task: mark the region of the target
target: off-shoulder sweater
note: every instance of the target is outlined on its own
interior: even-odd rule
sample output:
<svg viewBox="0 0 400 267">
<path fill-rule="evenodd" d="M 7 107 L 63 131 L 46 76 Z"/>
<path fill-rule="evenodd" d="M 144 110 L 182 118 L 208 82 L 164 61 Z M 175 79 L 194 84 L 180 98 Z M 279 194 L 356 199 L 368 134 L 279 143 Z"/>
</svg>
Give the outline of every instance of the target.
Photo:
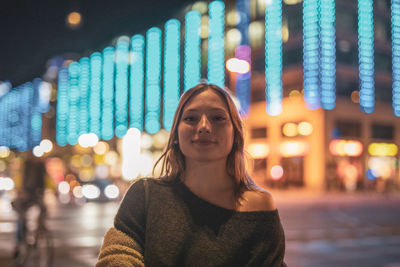
<svg viewBox="0 0 400 267">
<path fill-rule="evenodd" d="M 125 195 L 114 220 L 114 226 L 106 233 L 96 267 L 107 266 L 203 266 L 286 266 L 283 260 L 285 249 L 284 233 L 282 228 L 277 210 L 240 212 L 223 208 L 210 203 L 197 196 L 186 187 L 184 183 L 171 183 L 145 177 L 134 182 Z"/>
</svg>

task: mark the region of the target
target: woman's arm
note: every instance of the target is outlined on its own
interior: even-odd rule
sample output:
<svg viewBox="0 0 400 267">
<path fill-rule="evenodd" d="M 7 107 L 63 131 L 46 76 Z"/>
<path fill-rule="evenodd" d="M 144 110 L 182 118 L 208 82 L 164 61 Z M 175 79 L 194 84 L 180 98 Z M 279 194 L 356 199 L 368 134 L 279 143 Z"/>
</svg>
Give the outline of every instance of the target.
<svg viewBox="0 0 400 267">
<path fill-rule="evenodd" d="M 139 179 L 131 185 L 124 198 L 115 217 L 114 223 L 114 227 L 109 230 L 106 234 L 101 248 L 96 267 L 111 266 L 144 266 L 144 250 L 145 228 L 146 213 L 145 208 L 145 193 L 143 179 Z"/>
</svg>

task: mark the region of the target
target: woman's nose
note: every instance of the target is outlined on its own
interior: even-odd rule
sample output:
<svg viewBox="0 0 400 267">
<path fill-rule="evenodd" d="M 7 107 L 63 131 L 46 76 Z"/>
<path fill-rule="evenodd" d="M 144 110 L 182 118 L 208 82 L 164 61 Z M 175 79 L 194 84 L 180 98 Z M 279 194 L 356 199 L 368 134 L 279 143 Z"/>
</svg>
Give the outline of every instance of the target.
<svg viewBox="0 0 400 267">
<path fill-rule="evenodd" d="M 198 128 L 198 132 L 201 133 L 210 133 L 211 131 L 211 126 L 210 122 L 207 117 L 206 115 L 202 115 L 199 122 Z"/>
</svg>

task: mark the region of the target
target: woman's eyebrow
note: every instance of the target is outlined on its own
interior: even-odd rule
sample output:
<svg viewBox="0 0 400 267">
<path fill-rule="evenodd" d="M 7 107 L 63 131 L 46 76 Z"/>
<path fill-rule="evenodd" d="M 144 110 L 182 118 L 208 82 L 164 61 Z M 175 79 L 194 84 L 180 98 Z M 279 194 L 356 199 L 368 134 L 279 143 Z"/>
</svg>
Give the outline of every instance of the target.
<svg viewBox="0 0 400 267">
<path fill-rule="evenodd" d="M 212 111 L 216 111 L 227 112 L 225 109 L 221 108 L 218 108 L 217 107 L 209 109 Z M 198 112 L 199 110 L 200 109 L 193 108 L 192 109 L 188 109 L 183 112 Z"/>
</svg>

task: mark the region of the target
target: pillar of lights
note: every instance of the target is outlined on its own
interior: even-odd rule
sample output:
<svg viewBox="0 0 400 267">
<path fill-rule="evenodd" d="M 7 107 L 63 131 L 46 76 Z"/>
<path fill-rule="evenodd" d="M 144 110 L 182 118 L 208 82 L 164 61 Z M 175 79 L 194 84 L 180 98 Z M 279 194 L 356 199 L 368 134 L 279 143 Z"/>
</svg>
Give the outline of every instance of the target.
<svg viewBox="0 0 400 267">
<path fill-rule="evenodd" d="M 31 148 L 39 144 L 41 140 L 42 122 L 42 115 L 40 111 L 40 92 L 39 92 L 42 81 L 40 78 L 35 78 L 33 81 L 32 85 L 28 90 L 32 91 L 32 101 L 29 106 L 30 106 L 30 117 L 31 115 L 30 122 L 30 136 L 28 139 L 28 145 L 27 149 Z"/>
<path fill-rule="evenodd" d="M 79 116 L 79 108 L 80 110 L 79 103 L 80 98 L 79 85 L 79 77 L 80 67 L 78 62 L 71 62 L 68 67 L 69 81 L 68 89 L 69 91 L 68 100 L 69 104 L 68 129 L 67 140 L 68 144 L 73 145 L 77 143 L 79 131 L 79 122 L 80 124 Z"/>
<path fill-rule="evenodd" d="M 15 148 L 19 151 L 24 151 L 28 149 L 30 144 L 29 136 L 31 132 L 30 121 L 32 117 L 33 93 L 33 86 L 31 82 L 28 82 L 17 88 L 15 97 L 13 97 L 13 101 L 17 101 L 11 109 L 12 111 L 12 116 L 11 121 L 15 123 L 12 128 L 11 135 L 11 147 Z"/>
<path fill-rule="evenodd" d="M 0 146 L 6 146 L 7 144 L 7 133 L 6 129 L 7 121 L 7 113 L 6 104 L 7 94 L 0 97 Z"/>
<path fill-rule="evenodd" d="M 116 49 L 116 59 L 115 57 L 116 65 L 115 92 L 115 130 L 115 135 L 119 138 L 123 137 L 127 131 L 128 109 L 127 111 L 128 103 L 128 70 L 129 48 L 129 42 L 121 40 L 117 42 Z"/>
<path fill-rule="evenodd" d="M 335 72 L 336 66 L 335 39 L 335 4 L 334 0 L 320 0 L 320 95 L 321 107 L 327 110 L 331 110 L 335 107 L 336 101 L 336 76 Z"/>
<path fill-rule="evenodd" d="M 163 108 L 164 106 L 163 115 L 163 127 L 168 130 L 171 128 L 174 114 L 178 105 L 180 89 L 179 83 L 180 61 L 180 22 L 175 19 L 170 19 L 165 25 L 165 34 L 164 57 L 164 95 Z"/>
<path fill-rule="evenodd" d="M 393 111 L 396 116 L 400 116 L 400 0 L 391 0 L 391 18 L 392 30 L 391 28 L 392 34 L 392 68 L 393 90 L 392 101 Z"/>
<path fill-rule="evenodd" d="M 209 83 L 214 84 L 222 88 L 224 88 L 225 81 L 224 76 L 225 72 L 224 55 L 224 22 L 225 18 L 224 14 L 225 6 L 223 1 L 212 1 L 209 6 L 209 25 L 208 48 L 208 79 Z"/>
<path fill-rule="evenodd" d="M 236 9 L 240 16 L 240 20 L 237 27 L 240 32 L 242 37 L 240 46 L 237 47 L 235 51 L 235 57 L 239 59 L 247 61 L 251 67 L 251 50 L 248 31 L 249 31 L 250 14 L 249 5 L 249 1 L 243 0 L 236 0 Z M 251 70 L 247 71 L 249 72 L 243 74 L 239 73 L 236 74 L 236 86 L 235 84 L 236 96 L 240 103 L 240 111 L 242 115 L 247 115 L 249 111 L 250 102 L 251 74 Z"/>
<path fill-rule="evenodd" d="M 161 67 L 161 30 L 156 27 L 152 27 L 147 32 L 146 60 L 146 104 L 145 125 L 145 129 L 149 134 L 153 134 L 157 133 L 160 129 L 160 124 L 159 119 L 160 109 L 161 87 L 160 89 Z"/>
<path fill-rule="evenodd" d="M 103 51 L 103 82 L 102 101 L 103 99 L 102 108 L 101 129 L 102 133 L 101 135 L 102 139 L 107 140 L 111 140 L 114 134 L 113 128 L 114 122 L 114 47 L 106 47 Z"/>
<path fill-rule="evenodd" d="M 198 11 L 192 10 L 187 13 L 185 17 L 185 31 L 184 54 L 184 90 L 186 91 L 200 82 L 201 75 L 200 70 L 201 66 L 200 51 L 200 30 L 201 15 Z"/>
<path fill-rule="evenodd" d="M 282 82 L 281 78 L 282 74 L 282 30 L 281 32 L 282 24 L 282 0 L 276 0 L 268 3 L 266 7 L 265 20 L 265 65 L 266 93 L 266 99 L 267 105 L 266 110 L 269 115 L 280 115 L 282 108 Z"/>
<path fill-rule="evenodd" d="M 90 116 L 89 132 L 96 134 L 99 138 L 101 135 L 100 123 L 101 115 L 101 89 L 102 81 L 101 83 L 102 71 L 102 58 L 101 53 L 95 51 L 90 57 L 90 84 L 89 107 L 89 118 Z"/>
<path fill-rule="evenodd" d="M 371 113 L 374 111 L 375 101 L 374 74 L 374 42 L 373 19 L 373 0 L 358 0 L 358 31 L 359 63 L 359 76 L 360 84 L 359 99 L 360 109 L 366 113 Z"/>
<path fill-rule="evenodd" d="M 136 128 L 142 131 L 143 129 L 143 109 L 144 87 L 144 47 L 145 43 L 144 36 L 139 34 L 135 35 L 131 38 L 131 55 L 130 62 L 131 66 L 130 71 L 130 83 L 129 116 L 129 128 Z"/>
<path fill-rule="evenodd" d="M 304 94 L 305 101 L 309 109 L 315 109 L 319 108 L 319 70 L 319 24 L 318 13 L 319 9 L 318 4 L 318 0 L 304 0 L 303 3 L 303 72 Z"/>
<path fill-rule="evenodd" d="M 57 143 L 61 146 L 65 146 L 67 143 L 67 133 L 68 114 L 69 110 L 68 99 L 68 69 L 66 66 L 62 66 L 59 71 L 58 75 L 57 98 L 56 124 L 56 139 Z"/>
<path fill-rule="evenodd" d="M 89 58 L 84 57 L 79 60 L 80 67 L 79 86 L 80 91 L 79 110 L 79 135 L 81 135 L 89 132 L 89 91 L 90 73 Z"/>
</svg>

